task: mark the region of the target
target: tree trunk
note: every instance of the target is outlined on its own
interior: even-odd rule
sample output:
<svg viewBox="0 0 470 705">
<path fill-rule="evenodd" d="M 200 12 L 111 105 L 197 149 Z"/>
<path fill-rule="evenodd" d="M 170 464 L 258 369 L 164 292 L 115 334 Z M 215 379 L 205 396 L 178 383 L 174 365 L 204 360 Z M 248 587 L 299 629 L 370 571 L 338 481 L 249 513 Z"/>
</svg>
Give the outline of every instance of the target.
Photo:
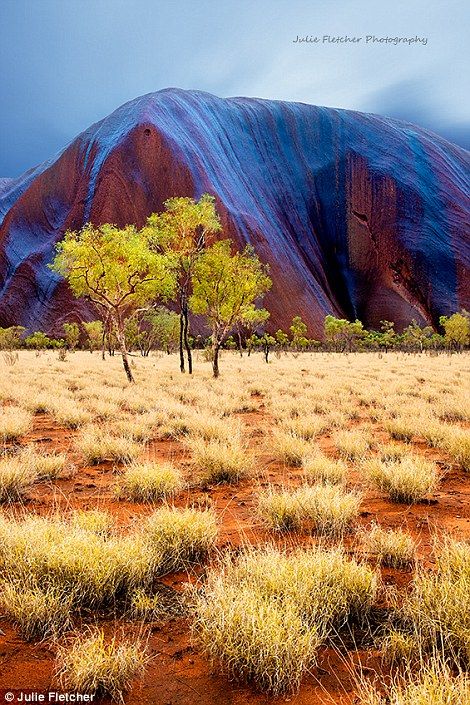
<svg viewBox="0 0 470 705">
<path fill-rule="evenodd" d="M 116 320 L 116 335 L 122 357 L 123 366 L 128 380 L 130 383 L 134 383 L 134 379 L 132 373 L 129 363 L 126 345 L 125 339 L 124 328 L 120 320 Z"/>
<path fill-rule="evenodd" d="M 241 333 L 242 332 L 238 331 L 238 346 L 240 357 L 243 357 L 243 353 L 242 340 Z"/>
<path fill-rule="evenodd" d="M 183 310 L 184 322 L 183 333 L 184 345 L 186 350 L 188 362 L 188 373 L 192 374 L 193 369 L 192 364 L 192 353 L 188 338 L 189 324 L 188 307 L 186 301 Z"/>
<path fill-rule="evenodd" d="M 270 349 L 268 344 L 265 345 L 265 351 L 264 349 L 265 355 L 265 359 L 266 363 L 269 363 L 269 353 Z"/>
<path fill-rule="evenodd" d="M 214 378 L 218 378 L 220 373 L 219 372 L 219 360 L 220 342 L 217 341 L 213 343 L 212 348 L 213 358 L 212 362 L 213 366 L 213 376 Z"/>
<path fill-rule="evenodd" d="M 180 370 L 183 374 L 185 371 L 185 364 L 184 351 L 183 342 L 184 336 L 183 332 L 184 328 L 184 320 L 183 311 L 181 308 L 180 317 L 179 340 L 179 344 L 180 366 Z"/>
</svg>

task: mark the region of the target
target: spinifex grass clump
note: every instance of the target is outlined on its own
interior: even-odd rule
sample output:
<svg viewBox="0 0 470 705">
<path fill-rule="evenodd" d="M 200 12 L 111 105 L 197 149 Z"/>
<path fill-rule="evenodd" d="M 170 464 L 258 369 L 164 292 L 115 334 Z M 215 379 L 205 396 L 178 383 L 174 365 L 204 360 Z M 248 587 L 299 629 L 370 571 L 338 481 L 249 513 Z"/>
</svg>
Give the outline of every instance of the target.
<svg viewBox="0 0 470 705">
<path fill-rule="evenodd" d="M 319 452 L 315 455 L 305 458 L 302 463 L 302 467 L 304 472 L 304 477 L 306 482 L 322 482 L 326 484 L 344 484 L 347 472 L 347 466 L 343 461 L 331 459 Z"/>
<path fill-rule="evenodd" d="M 17 457 L 5 457 L 0 459 L 0 503 L 14 502 L 20 500 L 38 478 L 37 474 L 33 470 L 30 464 Z"/>
<path fill-rule="evenodd" d="M 191 450 L 193 463 L 198 473 L 198 479 L 202 485 L 212 484 L 225 482 L 230 483 L 235 483 L 250 473 L 252 468 L 252 460 L 239 438 L 235 436 L 232 440 L 226 440 L 214 439 L 207 441 L 202 438 L 195 438 L 188 441 L 188 446 Z"/>
<path fill-rule="evenodd" d="M 18 407 L 12 406 L 0 408 L 0 442 L 4 443 L 10 441 L 16 441 L 27 433 L 31 426 L 33 418 L 32 414 Z"/>
<path fill-rule="evenodd" d="M 305 522 L 311 523 L 314 532 L 326 535 L 338 536 L 346 531 L 359 513 L 361 498 L 358 494 L 344 491 L 339 486 L 318 484 L 313 486 L 304 485 L 294 490 L 285 490 L 277 491 L 273 488 L 269 488 L 260 494 L 258 502 L 258 513 L 263 522 L 272 530 L 296 530 Z"/>
<path fill-rule="evenodd" d="M 138 641 L 120 640 L 115 637 L 106 642 L 103 630 L 96 628 L 89 628 L 84 634 L 77 637 L 68 644 L 60 647 L 57 655 L 56 676 L 61 686 L 66 690 L 86 693 L 99 696 L 110 696 L 114 701 L 124 703 L 123 695 L 130 689 L 134 679 L 144 674 L 149 658 L 144 645 Z"/>
<path fill-rule="evenodd" d="M 312 444 L 300 435 L 290 431 L 286 432 L 280 429 L 273 432 L 272 447 L 275 455 L 277 459 L 289 466 L 296 467 L 301 467 L 304 458 L 312 454 Z"/>
<path fill-rule="evenodd" d="M 405 625 L 424 651 L 436 651 L 445 654 L 448 659 L 463 665 L 467 670 L 470 666 L 470 545 L 446 538 L 436 544 L 435 551 L 438 555 L 436 571 L 431 571 L 420 568 L 415 576 L 410 593 L 402 604 L 398 606 L 398 615 L 402 617 Z"/>
<path fill-rule="evenodd" d="M 23 520 L 8 520 L 0 515 L 0 573 L 8 576 L 9 580 L 22 585 L 23 589 L 39 589 L 48 594 L 64 594 L 72 596 L 73 609 L 92 608 L 98 609 L 106 605 L 124 602 L 137 588 L 150 588 L 156 576 L 169 570 L 187 566 L 188 562 L 203 557 L 213 545 L 217 534 L 215 515 L 211 511 L 181 510 L 165 508 L 150 516 L 142 530 L 123 535 L 111 533 L 94 516 L 84 521 L 84 515 L 72 514 L 69 521 L 59 517 L 50 519 L 27 515 Z"/>
<path fill-rule="evenodd" d="M 120 436 L 112 434 L 112 429 L 107 429 L 104 427 L 88 427 L 83 430 L 77 442 L 77 449 L 82 452 L 86 462 L 90 464 L 96 464 L 108 460 L 120 462 L 129 462 L 135 459 L 143 448 L 131 438 L 126 436 Z"/>
<path fill-rule="evenodd" d="M 28 587 L 22 582 L 5 582 L 0 589 L 0 609 L 11 621 L 17 625 L 22 636 L 26 640 L 41 639 L 52 637 L 56 637 L 71 626 L 71 615 L 73 607 L 73 595 L 51 585 L 43 588 L 36 586 Z"/>
<path fill-rule="evenodd" d="M 155 546 L 159 554 L 161 567 L 168 571 L 182 569 L 194 562 L 206 556 L 213 547 L 218 533 L 216 514 L 210 509 L 201 511 L 189 508 L 179 509 L 172 507 L 162 507 L 148 517 L 143 528 L 144 535 L 151 546 Z"/>
<path fill-rule="evenodd" d="M 406 532 L 399 529 L 383 529 L 374 523 L 369 530 L 363 533 L 363 543 L 365 550 L 381 564 L 397 568 L 409 566 L 414 563 L 416 552 L 416 545 L 411 535 Z"/>
<path fill-rule="evenodd" d="M 407 456 L 395 460 L 383 461 L 376 459 L 369 461 L 365 466 L 366 474 L 372 484 L 382 491 L 386 492 L 393 501 L 407 503 L 417 502 L 432 493 L 437 487 L 439 480 L 439 474 L 435 464 L 419 457 Z"/>
<path fill-rule="evenodd" d="M 407 669 L 405 673 L 397 672 L 390 683 L 379 688 L 363 677 L 359 679 L 356 702 L 362 705 L 467 705 L 470 701 L 470 680 L 467 675 L 462 672 L 454 674 L 448 666 L 438 657 L 434 657 L 431 661 L 421 666 L 416 674 Z"/>
<path fill-rule="evenodd" d="M 180 470 L 170 463 L 155 463 L 149 462 L 141 463 L 133 462 L 126 467 L 116 486 L 116 493 L 118 497 L 136 501 L 146 501 L 150 502 L 171 497 L 179 492 L 183 486 L 183 480 Z"/>
<path fill-rule="evenodd" d="M 335 444 L 342 458 L 352 460 L 360 459 L 366 456 L 371 446 L 371 442 L 368 434 L 363 430 L 355 429 L 357 430 L 350 430 L 340 431 L 335 434 L 334 439 Z"/>
<path fill-rule="evenodd" d="M 272 547 L 248 550 L 234 562 L 227 558 L 209 574 L 203 589 L 195 595 L 195 617 L 192 636 L 202 647 L 212 661 L 216 662 L 230 677 L 252 681 L 262 690 L 274 695 L 292 692 L 298 689 L 303 673 L 315 663 L 317 649 L 332 630 L 338 628 L 357 615 L 366 616 L 376 597 L 377 577 L 371 569 L 347 558 L 340 549 L 327 551 L 319 549 L 299 550 L 288 556 Z"/>
</svg>

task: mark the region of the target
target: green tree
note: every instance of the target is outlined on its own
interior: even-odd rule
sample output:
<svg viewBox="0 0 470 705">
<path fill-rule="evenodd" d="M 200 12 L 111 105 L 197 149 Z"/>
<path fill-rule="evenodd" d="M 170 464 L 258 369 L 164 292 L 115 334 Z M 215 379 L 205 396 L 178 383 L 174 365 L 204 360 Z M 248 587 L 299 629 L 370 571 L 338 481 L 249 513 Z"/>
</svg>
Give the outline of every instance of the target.
<svg viewBox="0 0 470 705">
<path fill-rule="evenodd" d="M 358 342 L 366 336 L 366 332 L 363 327 L 363 324 L 358 320 L 350 322 L 346 319 L 338 319 L 330 315 L 326 315 L 324 323 L 324 332 L 326 342 L 333 345 L 336 351 L 341 352 L 347 351 L 351 352 L 356 347 Z"/>
<path fill-rule="evenodd" d="M 220 348 L 227 335 L 239 322 L 243 322 L 252 315 L 256 302 L 270 289 L 271 281 L 268 275 L 268 267 L 260 262 L 252 247 L 247 245 L 242 252 L 231 253 L 231 243 L 228 239 L 215 243 L 204 251 L 195 262 L 193 278 L 193 292 L 189 301 L 191 309 L 194 313 L 204 315 L 207 319 L 211 329 L 213 373 L 215 378 L 219 376 L 219 354 Z"/>
<path fill-rule="evenodd" d="M 197 261 L 215 234 L 221 231 L 221 224 L 215 209 L 215 197 L 205 193 L 198 201 L 192 198 L 182 197 L 171 198 L 165 202 L 165 212 L 158 214 L 154 213 L 148 218 L 147 229 L 157 249 L 169 252 L 177 257 L 177 300 L 180 318 L 180 336 L 179 340 L 180 368 L 181 372 L 185 372 L 185 362 L 184 351 L 186 350 L 188 372 L 192 374 L 192 358 L 191 347 L 189 343 L 189 299 L 191 292 L 193 272 Z"/>
<path fill-rule="evenodd" d="M 414 318 L 403 332 L 402 340 L 405 347 L 423 352 L 424 348 L 429 347 L 430 342 L 434 333 L 432 327 L 430 326 L 421 327 Z"/>
<path fill-rule="evenodd" d="M 308 342 L 307 335 L 307 326 L 302 320 L 301 316 L 296 316 L 292 319 L 292 323 L 290 327 L 291 337 L 291 344 L 293 348 L 297 351 L 299 351 L 306 348 Z"/>
<path fill-rule="evenodd" d="M 96 321 L 84 322 L 83 326 L 87 339 L 88 348 L 91 354 L 95 350 L 99 350 L 103 345 L 104 338 L 104 334 L 103 323 L 99 320 L 94 320 Z"/>
<path fill-rule="evenodd" d="M 128 382 L 134 382 L 129 363 L 125 337 L 125 321 L 140 307 L 144 307 L 157 298 L 167 298 L 173 295 L 175 287 L 175 262 L 169 255 L 156 252 L 150 245 L 147 232 L 137 230 L 132 224 L 121 229 L 108 224 L 97 227 L 87 223 L 79 232 L 68 231 L 63 240 L 56 245 L 56 253 L 51 269 L 66 278 L 74 296 L 87 298 L 101 311 L 107 328 L 115 333 Z"/>
<path fill-rule="evenodd" d="M 164 350 L 169 354 L 177 348 L 179 337 L 179 323 L 180 317 L 174 312 L 162 306 L 147 312 L 144 316 L 144 324 L 146 327 L 147 335 L 144 339 L 148 351 L 154 347 L 160 349 Z"/>
<path fill-rule="evenodd" d="M 44 350 L 48 348 L 58 347 L 57 342 L 53 339 L 49 338 L 43 331 L 37 331 L 25 338 L 24 342 L 27 348 L 38 350 Z"/>
<path fill-rule="evenodd" d="M 16 350 L 21 347 L 21 340 L 23 335 L 25 331 L 25 328 L 21 326 L 13 326 L 6 328 L 0 328 L 0 350 L 7 351 L 11 351 Z"/>
<path fill-rule="evenodd" d="M 439 322 L 445 332 L 444 336 L 445 342 L 450 348 L 461 350 L 470 343 L 470 314 L 464 310 L 459 313 L 453 313 L 450 317 L 444 316 L 440 317 Z"/>
<path fill-rule="evenodd" d="M 394 326 L 394 322 L 383 320 L 380 323 L 380 330 L 379 343 L 380 347 L 384 348 L 386 353 L 396 345 L 397 337 Z"/>
<path fill-rule="evenodd" d="M 278 329 L 275 334 L 275 339 L 277 344 L 281 350 L 286 351 L 288 351 L 287 350 L 289 346 L 289 338 L 287 334 L 281 329 Z"/>
<path fill-rule="evenodd" d="M 79 343 L 80 333 L 79 327 L 77 323 L 64 323 L 63 326 L 66 347 L 73 352 L 77 347 Z"/>
</svg>

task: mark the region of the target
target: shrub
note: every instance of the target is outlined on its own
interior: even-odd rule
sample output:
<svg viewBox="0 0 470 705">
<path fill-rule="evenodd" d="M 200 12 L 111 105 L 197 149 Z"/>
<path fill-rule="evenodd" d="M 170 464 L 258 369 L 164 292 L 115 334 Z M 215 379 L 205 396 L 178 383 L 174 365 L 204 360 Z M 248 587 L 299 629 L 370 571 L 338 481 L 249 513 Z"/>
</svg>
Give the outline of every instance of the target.
<svg viewBox="0 0 470 705">
<path fill-rule="evenodd" d="M 359 430 L 353 430 L 349 431 L 341 431 L 336 433 L 334 437 L 334 442 L 342 458 L 353 460 L 363 458 L 369 450 L 370 446 L 370 441 L 367 434 L 363 431 Z"/>
<path fill-rule="evenodd" d="M 98 695 L 109 695 L 113 700 L 124 703 L 123 694 L 130 689 L 133 679 L 144 674 L 149 659 L 145 648 L 140 642 L 120 641 L 114 636 L 107 644 L 103 630 L 95 628 L 89 628 L 84 634 L 75 638 L 69 645 L 60 647 L 57 655 L 56 676 L 64 689 Z"/>
<path fill-rule="evenodd" d="M 213 548 L 218 533 L 216 516 L 211 509 L 200 511 L 188 508 L 178 509 L 174 507 L 162 507 L 148 517 L 144 527 L 144 531 L 150 542 L 158 551 L 161 556 L 161 566 L 169 571 L 185 568 L 192 562 L 203 557 Z"/>
<path fill-rule="evenodd" d="M 436 490 L 439 480 L 439 475 L 435 464 L 418 457 L 407 456 L 395 461 L 383 461 L 376 459 L 371 460 L 365 467 L 366 473 L 371 483 L 380 490 L 386 492 L 393 501 L 407 503 L 417 502 Z"/>
<path fill-rule="evenodd" d="M 162 463 L 160 464 L 148 462 L 146 463 L 133 463 L 126 467 L 123 474 L 119 480 L 116 489 L 117 496 L 136 501 L 153 501 L 164 498 L 168 498 L 178 493 L 183 488 L 183 480 L 180 470 L 170 463 Z"/>
<path fill-rule="evenodd" d="M 0 440 L 4 443 L 10 441 L 15 441 L 26 434 L 29 430 L 32 424 L 32 414 L 18 407 L 11 406 L 0 409 Z"/>
<path fill-rule="evenodd" d="M 363 542 L 365 550 L 371 555 L 376 558 L 378 562 L 384 565 L 398 568 L 406 566 L 414 563 L 416 551 L 416 545 L 412 537 L 406 532 L 399 529 L 395 530 L 390 529 L 386 530 L 374 523 L 369 531 L 363 533 Z"/>
<path fill-rule="evenodd" d="M 252 470 L 252 460 L 247 454 L 246 449 L 236 439 L 231 442 L 214 439 L 210 441 L 205 441 L 201 438 L 196 438 L 188 441 L 188 445 L 192 453 L 192 460 L 199 473 L 198 478 L 202 485 L 226 482 L 233 483 L 237 482 Z"/>
<path fill-rule="evenodd" d="M 40 639 L 51 637 L 56 637 L 71 626 L 71 617 L 73 602 L 73 596 L 51 586 L 47 588 L 33 587 L 27 587 L 24 583 L 14 582 L 6 582 L 2 587 L 0 594 L 0 604 L 5 615 L 17 625 L 22 637 L 27 640 Z"/>
<path fill-rule="evenodd" d="M 304 477 L 306 481 L 320 482 L 328 484 L 343 484 L 346 478 L 347 470 L 345 463 L 339 460 L 333 460 L 322 454 L 318 453 L 317 455 L 311 457 L 303 458 L 302 467 L 304 471 Z"/>
</svg>

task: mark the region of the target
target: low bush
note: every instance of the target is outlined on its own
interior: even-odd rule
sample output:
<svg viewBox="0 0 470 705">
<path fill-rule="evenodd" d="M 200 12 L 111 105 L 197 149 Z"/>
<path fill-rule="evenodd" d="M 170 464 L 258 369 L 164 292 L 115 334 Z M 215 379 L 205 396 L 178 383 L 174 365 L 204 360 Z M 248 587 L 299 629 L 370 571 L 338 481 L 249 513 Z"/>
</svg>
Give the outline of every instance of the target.
<svg viewBox="0 0 470 705">
<path fill-rule="evenodd" d="M 0 603 L 2 611 L 12 622 L 18 626 L 21 636 L 27 640 L 40 640 L 50 637 L 55 638 L 70 627 L 72 623 L 71 617 L 74 595 L 51 586 L 45 588 L 37 587 L 27 587 L 23 582 L 7 582 L 0 588 Z"/>
<path fill-rule="evenodd" d="M 231 441 L 223 441 L 216 439 L 206 441 L 202 438 L 188 439 L 188 446 L 192 454 L 192 461 L 198 473 L 198 481 L 203 485 L 222 483 L 235 483 L 251 473 L 252 468 L 252 460 L 246 449 L 236 438 Z"/>
<path fill-rule="evenodd" d="M 0 408 L 0 442 L 4 443 L 10 441 L 16 441 L 27 433 L 31 427 L 33 418 L 32 414 L 22 408 L 13 406 Z"/>
<path fill-rule="evenodd" d="M 302 463 L 302 467 L 304 472 L 304 479 L 308 482 L 321 482 L 327 484 L 342 484 L 346 481 L 347 467 L 341 460 L 333 460 L 322 454 L 319 453 L 313 456 L 305 458 Z"/>
<path fill-rule="evenodd" d="M 347 431 L 340 431 L 335 434 L 333 440 L 342 458 L 351 460 L 355 460 L 363 458 L 367 455 L 371 444 L 368 434 L 362 430 L 351 430 Z"/>
</svg>

